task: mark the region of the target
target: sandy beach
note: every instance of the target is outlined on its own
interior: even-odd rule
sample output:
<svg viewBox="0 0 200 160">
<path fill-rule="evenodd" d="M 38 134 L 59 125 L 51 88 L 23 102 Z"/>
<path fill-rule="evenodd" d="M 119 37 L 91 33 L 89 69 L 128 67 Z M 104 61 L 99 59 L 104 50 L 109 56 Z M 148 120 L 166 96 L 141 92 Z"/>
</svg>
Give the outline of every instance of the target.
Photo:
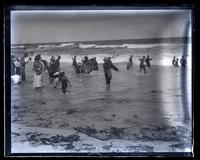
<svg viewBox="0 0 200 160">
<path fill-rule="evenodd" d="M 110 87 L 106 86 L 102 66 L 101 64 L 99 71 L 94 71 L 89 74 L 83 74 L 77 75 L 70 64 L 65 63 L 61 63 L 62 71 L 63 69 L 73 85 L 69 89 L 71 93 L 64 95 L 59 88 L 55 89 L 48 82 L 48 72 L 44 73 L 43 80 L 45 86 L 40 91 L 33 89 L 32 85 L 33 79 L 32 63 L 26 64 L 26 81 L 18 85 L 11 85 L 11 153 L 18 153 L 89 153 L 121 152 L 126 153 L 131 152 L 136 153 L 140 152 L 144 153 L 149 152 L 153 153 L 162 152 L 191 152 L 192 146 L 192 142 L 191 91 L 191 79 L 186 70 L 169 66 L 163 66 L 153 65 L 151 69 L 148 69 L 146 74 L 138 72 L 139 67 L 134 65 L 132 70 L 126 70 L 126 63 L 117 63 L 116 65 L 120 70 L 120 72 L 113 71 L 113 78 Z"/>
</svg>

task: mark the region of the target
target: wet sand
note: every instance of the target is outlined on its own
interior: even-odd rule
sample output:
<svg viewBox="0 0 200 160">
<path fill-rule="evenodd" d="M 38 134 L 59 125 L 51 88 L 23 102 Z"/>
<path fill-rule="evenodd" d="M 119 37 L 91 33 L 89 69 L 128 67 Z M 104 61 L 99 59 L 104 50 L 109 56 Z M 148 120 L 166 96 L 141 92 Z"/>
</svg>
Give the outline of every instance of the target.
<svg viewBox="0 0 200 160">
<path fill-rule="evenodd" d="M 31 63 L 26 65 L 27 81 L 17 85 L 12 85 L 11 88 L 12 99 L 11 103 L 11 153 L 53 153 L 73 153 L 122 152 L 131 152 L 135 153 L 140 152 L 191 152 L 191 98 L 190 94 L 191 86 L 191 79 L 184 75 L 188 73 L 180 68 L 176 69 L 170 66 L 152 66 L 151 70 L 147 70 L 146 74 L 138 72 L 138 66 L 134 66 L 133 70 L 127 71 L 125 64 L 115 64 L 119 67 L 120 72 L 113 72 L 113 77 L 110 88 L 106 86 L 103 71 L 101 65 L 99 71 L 94 71 L 88 75 L 76 75 L 71 66 L 65 63 L 61 64 L 62 68 L 66 73 L 72 83 L 72 87 L 70 88 L 71 94 L 64 95 L 59 88 L 55 89 L 50 85 L 48 85 L 48 73 L 44 73 L 44 88 L 40 91 L 32 88 L 33 72 Z"/>
</svg>

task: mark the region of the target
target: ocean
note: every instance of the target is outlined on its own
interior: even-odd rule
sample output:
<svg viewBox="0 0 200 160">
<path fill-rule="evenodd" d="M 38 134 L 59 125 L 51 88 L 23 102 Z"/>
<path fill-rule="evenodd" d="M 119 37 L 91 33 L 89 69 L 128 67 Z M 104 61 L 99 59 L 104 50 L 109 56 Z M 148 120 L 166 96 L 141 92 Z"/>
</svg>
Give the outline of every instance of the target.
<svg viewBox="0 0 200 160">
<path fill-rule="evenodd" d="M 23 152 L 27 153 L 32 151 L 43 152 L 119 152 L 180 152 L 191 151 L 192 147 L 192 106 L 191 43 L 171 39 L 171 41 L 154 42 L 154 43 L 125 41 L 93 42 L 60 43 L 52 44 L 39 44 L 19 46 L 14 47 L 19 49 L 20 47 L 29 52 L 33 52 L 33 56 L 39 52 L 43 59 L 49 60 L 51 56 L 56 56 L 61 55 L 61 69 L 64 71 L 71 82 L 72 86 L 68 88 L 70 94 L 63 94 L 59 88 L 55 89 L 53 86 L 48 84 L 48 74 L 46 71 L 43 76 L 44 88 L 40 91 L 33 89 L 33 73 L 32 68 L 33 62 L 29 62 L 26 66 L 26 72 L 27 80 L 18 85 L 11 85 L 11 120 L 12 132 L 19 134 L 20 136 L 12 136 L 12 152 L 18 153 Z M 89 74 L 76 74 L 72 66 L 72 58 L 76 54 L 78 61 L 86 55 L 90 58 L 96 56 L 99 63 L 99 71 L 93 71 Z M 47 146 L 52 149 L 48 149 L 46 144 L 40 143 L 42 138 L 49 138 L 54 135 L 68 135 L 72 132 L 80 136 L 80 140 L 73 143 L 74 147 L 70 150 L 65 150 L 59 143 Z M 118 57 L 112 59 L 113 63 L 119 68 L 120 72 L 112 71 L 113 76 L 110 87 L 106 85 L 102 64 L 102 59 L 106 56 L 111 56 L 118 53 Z M 152 59 L 152 69 L 147 69 L 147 73 L 139 72 L 138 60 L 141 56 L 149 54 Z M 174 55 L 180 57 L 186 55 L 188 63 L 186 68 L 175 68 L 170 64 Z M 126 69 L 126 64 L 131 53 L 133 56 L 133 69 L 129 70 Z M 33 141 L 26 137 L 34 133 L 40 134 L 33 143 L 37 146 L 32 146 Z M 94 147 L 91 150 L 83 149 L 85 143 Z M 103 149 L 111 142 L 113 146 L 108 150 Z M 20 150 L 27 142 L 26 150 Z M 118 131 L 118 135 L 113 133 L 113 128 Z M 50 129 L 56 129 L 55 133 Z"/>
<path fill-rule="evenodd" d="M 180 59 L 183 54 L 187 59 L 190 67 L 191 63 L 191 42 L 190 38 L 181 37 L 183 38 L 169 38 L 153 39 L 119 40 L 100 41 L 78 42 L 47 43 L 43 44 L 27 44 L 11 45 L 11 54 L 21 55 L 25 51 L 32 54 L 28 55 L 32 57 L 39 53 L 42 55 L 42 58 L 49 61 L 51 56 L 56 56 L 61 55 L 61 62 L 72 63 L 72 57 L 77 55 L 77 61 L 80 62 L 86 54 L 89 58 L 96 57 L 98 62 L 99 63 L 103 63 L 103 58 L 108 56 L 113 57 L 112 61 L 115 63 L 123 62 L 127 62 L 130 55 L 133 55 L 133 59 L 135 59 L 135 64 L 139 63 L 138 59 L 142 57 L 148 55 L 153 59 L 152 63 L 158 65 L 171 65 L 172 58 L 175 56 Z"/>
</svg>

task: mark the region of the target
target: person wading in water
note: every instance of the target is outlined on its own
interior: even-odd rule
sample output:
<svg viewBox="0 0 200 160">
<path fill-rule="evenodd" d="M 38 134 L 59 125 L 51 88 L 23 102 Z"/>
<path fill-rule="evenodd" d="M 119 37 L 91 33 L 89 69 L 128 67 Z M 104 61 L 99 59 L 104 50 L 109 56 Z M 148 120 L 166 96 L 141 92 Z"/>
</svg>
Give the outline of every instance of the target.
<svg viewBox="0 0 200 160">
<path fill-rule="evenodd" d="M 145 60 L 145 56 L 143 56 L 140 60 L 139 58 L 140 64 L 140 68 L 139 72 L 141 72 L 143 69 L 145 74 L 146 73 Z"/>
<path fill-rule="evenodd" d="M 112 78 L 111 68 L 112 69 L 116 71 L 120 71 L 119 70 L 116 66 L 115 67 L 111 61 L 111 58 L 109 57 L 107 58 L 102 59 L 104 60 L 104 62 L 103 66 L 105 75 L 106 83 L 108 85 L 110 85 L 110 82 Z"/>
</svg>

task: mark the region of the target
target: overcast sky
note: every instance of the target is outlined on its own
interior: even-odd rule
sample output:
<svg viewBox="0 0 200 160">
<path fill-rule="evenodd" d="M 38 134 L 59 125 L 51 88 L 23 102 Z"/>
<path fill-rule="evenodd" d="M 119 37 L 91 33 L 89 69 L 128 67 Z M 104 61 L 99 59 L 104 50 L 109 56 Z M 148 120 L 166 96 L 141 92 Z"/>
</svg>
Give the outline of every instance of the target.
<svg viewBox="0 0 200 160">
<path fill-rule="evenodd" d="M 60 11 L 62 10 L 52 11 L 41 11 L 11 11 L 11 44 L 26 43 L 37 43 L 60 42 L 80 41 L 103 40 L 131 39 L 144 38 L 178 37 L 187 36 L 186 26 L 190 23 L 191 19 L 191 14 L 189 10 L 80 10 L 76 10 Z"/>
</svg>

